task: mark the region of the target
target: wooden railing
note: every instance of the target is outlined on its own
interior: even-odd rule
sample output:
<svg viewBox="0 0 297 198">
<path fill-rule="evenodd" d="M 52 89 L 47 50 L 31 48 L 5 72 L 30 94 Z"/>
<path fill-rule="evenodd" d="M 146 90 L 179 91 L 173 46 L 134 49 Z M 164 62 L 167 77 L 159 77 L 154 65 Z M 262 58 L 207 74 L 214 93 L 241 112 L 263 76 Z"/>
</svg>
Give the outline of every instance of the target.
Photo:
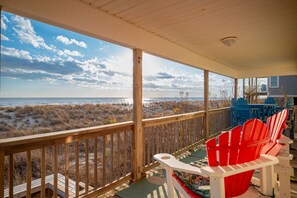
<svg viewBox="0 0 297 198">
<path fill-rule="evenodd" d="M 159 118 L 147 119 L 143 120 L 144 134 L 144 165 L 146 166 L 145 170 L 149 170 L 152 166 L 156 166 L 155 165 L 153 157 L 155 154 L 164 152 L 173 154 L 177 154 L 189 149 L 201 143 L 204 139 L 204 118 L 205 112 L 200 110 L 200 112 L 190 113 Z"/>
<path fill-rule="evenodd" d="M 134 158 L 132 149 L 135 142 L 134 135 L 135 127 L 133 122 L 121 123 L 52 133 L 5 139 L 0 139 L 0 198 L 5 196 L 13 197 L 14 194 L 30 197 L 35 193 L 40 192 L 40 197 L 44 197 L 50 188 L 54 197 L 58 195 L 65 197 L 79 197 L 84 196 L 89 197 L 102 194 L 132 179 L 132 169 Z M 144 170 L 146 171 L 156 165 L 153 159 L 153 155 L 157 153 L 165 152 L 177 155 L 202 143 L 205 137 L 205 111 L 196 112 L 159 118 L 145 119 L 142 121 L 144 136 L 143 143 L 144 149 Z M 230 115 L 229 108 L 210 110 L 210 136 L 214 134 L 230 127 Z"/>
<path fill-rule="evenodd" d="M 209 119 L 210 133 L 210 137 L 216 136 L 216 135 L 222 131 L 230 128 L 231 127 L 230 112 L 230 108 L 228 107 L 226 108 L 222 108 L 209 110 Z"/>
<path fill-rule="evenodd" d="M 58 195 L 66 197 L 91 196 L 104 193 L 121 184 L 131 180 L 132 152 L 133 131 L 134 125 L 132 121 L 123 123 L 66 131 L 52 133 L 5 139 L 0 139 L 0 187 L 1 197 L 6 196 L 13 197 L 14 193 L 22 194 L 27 197 L 31 197 L 31 193 L 35 193 L 36 189 L 41 192 L 40 197 L 45 197 L 46 188 L 52 189 L 52 193 L 55 198 Z M 47 178 L 53 178 L 51 181 Z"/>
</svg>

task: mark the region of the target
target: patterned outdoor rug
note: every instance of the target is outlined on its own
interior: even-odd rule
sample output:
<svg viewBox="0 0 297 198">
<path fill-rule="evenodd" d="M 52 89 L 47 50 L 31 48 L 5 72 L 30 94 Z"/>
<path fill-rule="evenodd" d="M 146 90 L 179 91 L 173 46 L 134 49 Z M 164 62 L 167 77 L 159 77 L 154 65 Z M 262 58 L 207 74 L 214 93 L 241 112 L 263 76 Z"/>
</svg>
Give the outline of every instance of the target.
<svg viewBox="0 0 297 198">
<path fill-rule="evenodd" d="M 147 173 L 147 177 L 140 180 L 140 181 L 133 183 L 127 188 L 115 194 L 119 197 L 122 198 L 149 198 L 147 197 L 156 198 L 163 197 L 167 198 L 167 192 L 166 194 L 167 187 L 165 183 L 166 181 L 166 175 L 165 170 L 159 167 L 158 167 Z M 205 147 L 200 146 L 200 147 L 195 150 L 189 155 L 181 159 L 184 163 L 190 163 L 194 161 L 202 159 L 206 157 Z M 179 198 L 180 196 L 176 191 L 175 196 L 175 197 Z"/>
</svg>

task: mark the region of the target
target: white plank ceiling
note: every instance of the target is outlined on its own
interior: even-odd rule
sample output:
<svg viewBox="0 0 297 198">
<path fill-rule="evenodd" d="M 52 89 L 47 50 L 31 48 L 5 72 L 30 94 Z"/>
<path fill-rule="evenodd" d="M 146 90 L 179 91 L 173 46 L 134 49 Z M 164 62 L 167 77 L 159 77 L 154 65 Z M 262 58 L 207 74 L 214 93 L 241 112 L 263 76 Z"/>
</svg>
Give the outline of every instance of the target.
<svg viewBox="0 0 297 198">
<path fill-rule="evenodd" d="M 297 0 L 291 0 L 206 0 L 79 0 L 83 3 L 86 4 L 100 12 L 104 12 L 136 26 L 199 54 L 232 68 L 242 70 L 256 68 L 260 65 L 281 61 L 292 61 L 297 63 Z M 231 47 L 227 47 L 222 44 L 220 40 L 229 36 L 236 36 L 238 39 L 236 44 Z"/>
</svg>

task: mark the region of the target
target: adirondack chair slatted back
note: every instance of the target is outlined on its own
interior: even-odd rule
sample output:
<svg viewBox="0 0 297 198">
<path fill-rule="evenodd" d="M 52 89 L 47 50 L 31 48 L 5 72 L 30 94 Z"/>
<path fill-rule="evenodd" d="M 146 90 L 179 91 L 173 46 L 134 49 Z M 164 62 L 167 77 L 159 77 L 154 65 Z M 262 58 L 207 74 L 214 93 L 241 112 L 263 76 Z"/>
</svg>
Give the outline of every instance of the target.
<svg viewBox="0 0 297 198">
<path fill-rule="evenodd" d="M 234 127 L 237 125 L 236 109 L 236 102 L 237 102 L 235 98 L 232 98 L 231 101 L 230 114 L 231 118 L 230 116 L 231 120 L 231 126 Z"/>
<path fill-rule="evenodd" d="M 291 96 L 290 99 L 289 97 L 286 103 L 286 108 L 290 109 L 294 107 L 294 100 Z"/>
<path fill-rule="evenodd" d="M 237 102 L 235 98 L 232 98 L 231 101 L 231 106 L 234 107 L 235 107 Z"/>
<path fill-rule="evenodd" d="M 265 99 L 264 103 L 267 104 L 276 104 L 276 102 L 275 98 L 269 97 L 266 99 Z"/>
<path fill-rule="evenodd" d="M 261 153 L 266 154 L 268 154 L 276 156 L 282 147 L 281 145 L 276 147 L 275 145 L 277 144 L 277 140 L 280 139 L 281 135 L 283 131 L 286 127 L 286 123 L 288 116 L 288 111 L 289 110 L 285 109 L 280 112 L 271 116 L 267 119 L 266 125 L 268 126 L 269 132 L 270 141 L 266 144 L 261 152 Z"/>
<path fill-rule="evenodd" d="M 245 123 L 243 127 L 238 126 L 230 131 L 223 133 L 216 138 L 212 138 L 206 142 L 207 151 L 208 159 L 209 166 L 220 166 L 233 165 L 248 162 L 259 158 L 261 150 L 265 144 L 268 140 L 268 127 L 261 121 L 257 119 L 251 119 Z M 228 197 L 236 196 L 240 195 L 245 192 L 248 188 L 254 171 L 248 171 L 246 172 L 231 176 L 225 178 L 225 196 Z M 218 145 L 216 142 L 218 139 Z"/>
<path fill-rule="evenodd" d="M 236 105 L 247 105 L 248 103 L 246 102 L 248 101 L 243 98 L 238 98 L 237 103 L 236 101 Z"/>
</svg>

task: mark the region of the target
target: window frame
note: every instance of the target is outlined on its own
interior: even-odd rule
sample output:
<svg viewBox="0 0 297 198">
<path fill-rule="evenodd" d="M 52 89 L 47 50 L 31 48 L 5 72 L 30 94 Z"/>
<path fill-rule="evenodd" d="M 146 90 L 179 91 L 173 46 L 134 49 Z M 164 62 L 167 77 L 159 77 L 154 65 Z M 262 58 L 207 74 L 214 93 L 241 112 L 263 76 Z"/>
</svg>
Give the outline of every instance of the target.
<svg viewBox="0 0 297 198">
<path fill-rule="evenodd" d="M 270 77 L 269 78 L 269 88 L 279 88 L 279 76 L 272 76 Z M 276 84 L 274 87 L 271 82 L 272 82 L 271 79 L 272 77 L 276 77 Z"/>
</svg>

